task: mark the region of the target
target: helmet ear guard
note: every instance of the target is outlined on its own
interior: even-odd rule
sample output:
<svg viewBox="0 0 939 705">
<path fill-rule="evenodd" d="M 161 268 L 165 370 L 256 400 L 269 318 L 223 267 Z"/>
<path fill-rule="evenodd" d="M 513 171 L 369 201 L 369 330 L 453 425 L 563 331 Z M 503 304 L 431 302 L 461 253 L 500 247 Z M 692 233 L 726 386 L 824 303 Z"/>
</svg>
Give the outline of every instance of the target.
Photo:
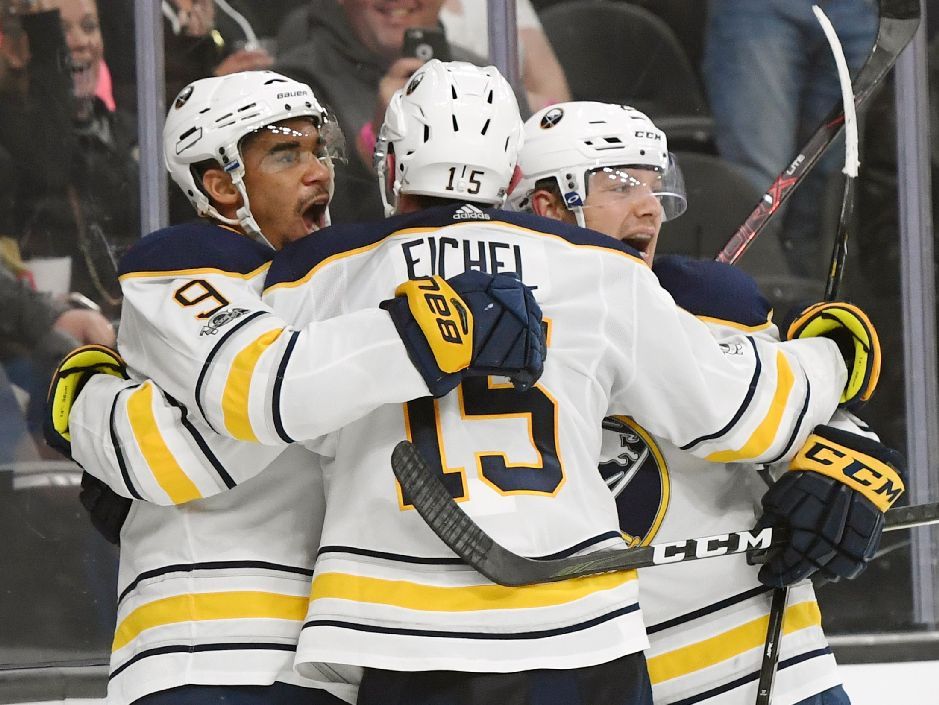
<svg viewBox="0 0 939 705">
<path fill-rule="evenodd" d="M 537 112 L 524 124 L 524 145 L 519 154 L 519 166 L 524 174 L 520 184 L 511 194 L 507 208 L 531 212 L 531 197 L 539 181 L 549 178 L 555 182 L 567 208 L 574 213 L 579 225 L 584 226 L 583 208 L 588 196 L 589 176 L 602 168 L 643 169 L 660 173 L 659 186 L 655 193 L 663 207 L 663 220 L 669 220 L 679 216 L 686 209 L 686 197 L 683 178 L 673 155 L 668 151 L 667 138 L 645 114 L 628 106 L 587 101 L 554 104 Z"/>
<path fill-rule="evenodd" d="M 182 89 L 168 112 L 163 133 L 164 162 L 174 182 L 180 187 L 199 214 L 242 229 L 247 233 L 267 242 L 251 212 L 250 201 L 244 185 L 244 165 L 241 152 L 241 141 L 249 134 L 274 123 L 297 117 L 310 117 L 320 131 L 320 139 L 325 143 L 328 155 L 341 151 L 343 142 L 338 127 L 317 100 L 309 86 L 271 71 L 247 71 L 197 80 Z M 196 166 L 208 161 L 215 162 L 229 174 L 244 202 L 234 218 L 223 217 L 202 188 Z"/>
<path fill-rule="evenodd" d="M 386 213 L 395 212 L 400 194 L 414 194 L 500 206 L 504 203 L 514 172 L 522 136 L 522 125 L 515 96 L 510 86 L 494 67 L 480 68 L 468 63 L 431 60 L 415 73 L 404 88 L 396 93 L 390 102 L 377 140 L 374 161 Z"/>
</svg>

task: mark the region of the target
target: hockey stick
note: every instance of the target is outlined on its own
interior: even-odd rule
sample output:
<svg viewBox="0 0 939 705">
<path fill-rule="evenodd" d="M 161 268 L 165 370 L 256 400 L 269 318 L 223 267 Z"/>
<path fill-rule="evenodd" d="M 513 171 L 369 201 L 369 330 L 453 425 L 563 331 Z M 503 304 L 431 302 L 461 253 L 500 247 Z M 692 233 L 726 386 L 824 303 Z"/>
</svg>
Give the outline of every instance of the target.
<svg viewBox="0 0 939 705">
<path fill-rule="evenodd" d="M 519 586 L 557 581 L 609 572 L 635 569 L 727 555 L 767 550 L 785 544 L 786 531 L 767 527 L 757 533 L 745 531 L 623 549 L 604 549 L 588 554 L 551 559 L 528 558 L 514 553 L 497 543 L 470 518 L 453 499 L 443 482 L 409 441 L 400 441 L 392 452 L 391 465 L 407 503 L 413 505 L 432 531 L 461 559 L 493 582 L 506 586 Z M 884 531 L 900 530 L 939 522 L 939 503 L 888 510 L 886 514 Z"/>
<path fill-rule="evenodd" d="M 854 202 L 854 182 L 857 175 L 859 164 L 858 154 L 859 146 L 856 106 L 853 94 L 848 66 L 841 43 L 829 19 L 818 5 L 813 5 L 812 9 L 829 43 L 836 66 L 842 97 L 845 133 L 845 181 L 841 211 L 832 253 L 825 293 L 825 301 L 833 301 L 836 297 L 841 283 L 847 252 L 848 228 Z M 778 664 L 784 618 L 790 590 L 789 586 L 774 587 L 759 677 L 755 705 L 770 705 Z"/>
<path fill-rule="evenodd" d="M 716 256 L 717 261 L 728 263 L 736 262 L 818 161 L 827 148 L 841 131 L 845 119 L 843 109 L 839 104 L 828 116 L 789 165 L 776 179 L 747 218 Z M 920 22 L 921 0 L 879 0 L 879 24 L 876 39 L 870 55 L 858 73 L 853 85 L 854 104 L 857 110 L 867 103 L 876 87 L 912 38 Z"/>
</svg>

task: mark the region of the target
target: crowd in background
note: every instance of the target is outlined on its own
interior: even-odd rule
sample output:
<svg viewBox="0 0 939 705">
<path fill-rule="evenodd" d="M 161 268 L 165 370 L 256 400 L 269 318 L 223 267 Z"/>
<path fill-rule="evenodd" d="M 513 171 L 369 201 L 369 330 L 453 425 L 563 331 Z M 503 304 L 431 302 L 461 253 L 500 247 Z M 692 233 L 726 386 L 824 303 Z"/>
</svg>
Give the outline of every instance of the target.
<svg viewBox="0 0 939 705">
<path fill-rule="evenodd" d="M 133 3 L 128 0 L 0 0 L 0 312 L 0 464 L 45 455 L 38 439 L 42 405 L 51 370 L 62 355 L 79 343 L 113 344 L 120 307 L 118 265 L 122 251 L 140 236 Z M 402 19 L 387 9 L 395 3 L 363 0 L 163 0 L 167 105 L 181 88 L 198 77 L 269 67 L 311 85 L 318 99 L 336 114 L 346 141 L 345 160 L 336 166 L 336 195 L 331 207 L 332 222 L 375 219 L 383 215 L 371 158 L 377 130 L 390 97 L 423 62 L 419 57 L 402 55 L 403 27 L 444 27 L 451 58 L 487 64 L 485 0 L 414 0 Z M 714 0 L 710 2 L 612 1 L 608 3 L 580 3 L 585 14 L 591 5 L 629 5 L 653 16 L 682 48 L 707 101 L 705 133 L 682 145 L 736 164 L 757 193 L 762 193 L 841 96 L 830 51 L 810 10 L 811 0 Z M 870 110 L 863 141 L 862 165 L 869 154 L 869 170 L 862 169 L 855 230 L 859 249 L 847 272 L 865 285 L 855 289 L 879 325 L 891 367 L 884 374 L 891 382 L 872 406 L 875 425 L 890 444 L 903 446 L 901 342 L 895 312 L 899 304 L 893 95 L 887 87 Z M 793 276 L 823 279 L 837 206 L 841 159 L 834 147 L 793 201 L 776 234 L 784 257 L 777 265 Z M 565 47 L 555 44 L 538 17 L 560 3 L 552 0 L 518 0 L 519 54 L 524 91 L 519 97 L 525 115 L 555 102 L 606 98 L 580 92 L 585 82 L 566 65 Z M 856 71 L 868 56 L 877 26 L 876 0 L 828 0 L 821 2 L 844 43 L 849 65 Z M 668 82 L 669 70 L 652 55 L 635 64 L 644 76 L 621 76 L 628 102 L 630 82 L 650 78 Z M 189 219 L 191 211 L 184 197 L 171 187 L 171 222 Z M 591 71 L 600 72 L 618 46 L 598 46 Z M 650 104 L 642 107 L 668 131 L 669 106 Z"/>
</svg>

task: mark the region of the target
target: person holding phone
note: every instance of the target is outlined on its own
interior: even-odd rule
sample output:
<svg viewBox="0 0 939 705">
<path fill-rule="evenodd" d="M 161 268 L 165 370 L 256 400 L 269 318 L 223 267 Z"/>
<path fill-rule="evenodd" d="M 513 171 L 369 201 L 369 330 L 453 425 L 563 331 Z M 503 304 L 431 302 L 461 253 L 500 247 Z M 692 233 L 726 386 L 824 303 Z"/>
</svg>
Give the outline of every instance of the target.
<svg viewBox="0 0 939 705">
<path fill-rule="evenodd" d="M 336 195 L 331 206 L 333 221 L 338 223 L 381 218 L 384 214 L 374 183 L 372 152 L 377 131 L 391 97 L 428 58 L 462 60 L 481 65 L 487 64 L 484 58 L 450 44 L 439 21 L 443 0 L 417 0 L 403 7 L 373 0 L 311 0 L 286 17 L 277 38 L 280 53 L 275 64 L 275 70 L 312 86 L 316 95 L 335 111 L 344 135 L 355 144 L 346 163 L 336 166 Z"/>
</svg>

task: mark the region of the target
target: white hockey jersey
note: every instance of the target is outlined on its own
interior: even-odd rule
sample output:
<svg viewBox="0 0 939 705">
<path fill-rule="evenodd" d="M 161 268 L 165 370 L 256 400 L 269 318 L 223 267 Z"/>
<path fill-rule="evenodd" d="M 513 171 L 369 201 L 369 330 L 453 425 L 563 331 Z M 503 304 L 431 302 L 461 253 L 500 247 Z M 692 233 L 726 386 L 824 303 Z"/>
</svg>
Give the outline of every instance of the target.
<svg viewBox="0 0 939 705">
<path fill-rule="evenodd" d="M 744 556 L 738 555 L 639 570 L 640 599 L 650 642 L 646 655 L 656 704 L 750 705 L 755 699 L 772 591 L 757 580 L 758 566 L 749 566 Z M 707 463 L 664 440 L 653 437 L 632 419 L 612 418 L 605 420 L 600 472 L 616 497 L 621 528 L 631 544 L 638 545 L 719 534 L 751 528 L 759 515 L 759 500 L 767 487 L 752 465 Z M 719 340 L 746 330 L 751 335 L 771 341 L 779 337 L 769 317 L 769 307 L 747 275 L 724 264 L 661 257 L 653 268 L 663 285 L 685 309 L 701 315 Z M 791 705 L 841 683 L 833 656 L 822 631 L 821 617 L 811 583 L 807 580 L 790 589 L 773 703 Z M 840 412 L 839 423 L 857 433 L 858 429 Z"/>
<path fill-rule="evenodd" d="M 112 651 L 109 699 L 116 703 L 129 702 L 152 692 L 185 684 L 268 684 L 277 680 L 313 686 L 293 673 L 293 656 L 306 605 L 323 512 L 322 477 L 316 456 L 297 445 L 285 451 L 291 433 L 313 436 L 336 427 L 380 403 L 406 400 L 428 392 L 384 310 L 362 311 L 347 319 L 293 329 L 261 302 L 261 284 L 274 251 L 224 227 L 202 224 L 173 227 L 146 237 L 122 261 L 123 306 L 119 345 L 134 379 L 126 382 L 100 375 L 87 383 L 70 416 L 74 459 L 122 495 L 136 499 L 122 532 L 118 620 Z M 355 687 L 329 673 L 325 687 L 352 702 Z M 372 384 L 372 370 L 379 362 L 393 374 L 393 381 L 381 386 Z"/>
<path fill-rule="evenodd" d="M 529 216 L 453 206 L 390 219 L 381 233 L 372 228 L 327 230 L 284 249 L 270 269 L 264 299 L 282 316 L 301 325 L 374 305 L 392 294 L 401 279 L 431 274 L 450 277 L 469 267 L 518 273 L 535 291 L 549 325 L 549 352 L 544 375 L 535 389 L 523 394 L 496 379 L 470 379 L 448 397 L 384 406 L 316 445 L 326 457 L 327 516 L 297 661 L 301 674 L 319 662 L 408 670 L 514 671 L 538 667 L 571 668 L 604 662 L 646 647 L 634 574 L 626 572 L 524 588 L 497 587 L 455 559 L 409 506 L 389 468 L 390 451 L 401 438 L 411 438 L 450 486 L 454 496 L 485 530 L 513 551 L 532 556 L 559 556 L 620 543 L 615 504 L 596 468 L 601 442 L 600 419 L 612 412 L 632 413 L 660 434 L 710 460 L 766 460 L 785 455 L 833 412 L 844 380 L 844 365 L 831 341 L 813 340 L 774 346 L 745 335 L 718 346 L 704 325 L 676 307 L 644 263 L 623 245 L 607 237 Z M 375 384 L 383 384 L 389 372 L 376 367 Z"/>
</svg>

